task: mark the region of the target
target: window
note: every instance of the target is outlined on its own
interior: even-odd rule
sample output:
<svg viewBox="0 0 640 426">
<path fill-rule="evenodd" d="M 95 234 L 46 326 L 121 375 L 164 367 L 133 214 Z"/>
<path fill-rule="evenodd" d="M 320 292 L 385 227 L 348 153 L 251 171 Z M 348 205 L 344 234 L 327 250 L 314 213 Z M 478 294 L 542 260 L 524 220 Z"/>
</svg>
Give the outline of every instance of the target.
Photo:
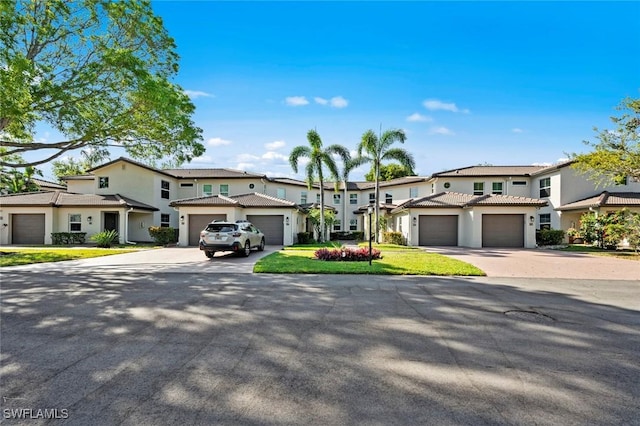
<svg viewBox="0 0 640 426">
<path fill-rule="evenodd" d="M 286 192 L 285 188 L 277 188 L 277 198 L 284 199 L 286 199 Z"/>
<path fill-rule="evenodd" d="M 195 185 L 192 183 L 180 183 L 180 187 L 183 188 L 189 187 L 193 187 Z"/>
<path fill-rule="evenodd" d="M 545 214 L 540 214 L 539 217 L 539 229 L 551 229 L 551 216 L 550 212 Z"/>
<path fill-rule="evenodd" d="M 411 187 L 409 193 L 410 198 L 417 198 L 418 196 L 418 187 Z"/>
<path fill-rule="evenodd" d="M 319 194 L 316 194 L 316 203 L 318 203 L 318 205 L 321 201 L 321 194 L 317 193 Z"/>
<path fill-rule="evenodd" d="M 161 227 L 169 227 L 170 225 L 170 214 L 161 214 Z"/>
<path fill-rule="evenodd" d="M 109 187 L 109 177 L 99 177 L 99 188 L 101 189 L 105 189 Z"/>
<path fill-rule="evenodd" d="M 336 219 L 333 226 L 333 230 L 336 231 L 341 231 L 341 221 L 338 219 Z"/>
<path fill-rule="evenodd" d="M 227 184 L 220 184 L 220 188 L 219 195 L 225 196 L 229 196 L 229 185 Z"/>
<path fill-rule="evenodd" d="M 333 204 L 338 205 L 342 204 L 341 203 L 341 194 L 335 194 L 334 192 L 333 197 Z"/>
<path fill-rule="evenodd" d="M 358 194 L 350 194 L 350 204 L 353 205 L 357 205 L 358 201 Z"/>
<path fill-rule="evenodd" d="M 551 187 L 550 177 L 540 179 L 539 183 L 540 189 L 540 198 L 550 197 L 551 193 Z"/>
<path fill-rule="evenodd" d="M 202 188 L 202 192 L 204 196 L 209 196 L 213 195 L 213 189 L 211 184 L 204 184 Z"/>
<path fill-rule="evenodd" d="M 527 186 L 527 181 L 513 181 L 512 184 L 514 186 Z"/>
<path fill-rule="evenodd" d="M 474 182 L 473 187 L 473 195 L 484 195 L 484 182 Z"/>
<path fill-rule="evenodd" d="M 81 223 L 82 218 L 80 214 L 73 214 L 69 215 L 69 228 L 70 232 L 81 232 L 82 230 L 82 221 Z"/>
<path fill-rule="evenodd" d="M 302 190 L 300 198 L 300 203 L 302 204 L 306 204 L 307 202 L 307 192 Z"/>
<path fill-rule="evenodd" d="M 169 199 L 170 197 L 170 190 L 169 192 L 170 187 L 170 183 L 167 181 L 162 180 L 161 183 L 161 198 L 165 199 Z"/>
<path fill-rule="evenodd" d="M 391 192 L 386 192 L 385 195 L 385 203 L 388 204 L 392 204 L 393 202 L 393 197 Z"/>
<path fill-rule="evenodd" d="M 375 192 L 371 192 L 373 193 L 369 193 L 369 204 L 375 204 Z"/>
<path fill-rule="evenodd" d="M 432 183 L 431 186 L 431 192 L 432 194 L 435 193 L 436 188 L 435 183 Z"/>
<path fill-rule="evenodd" d="M 348 228 L 352 231 L 357 231 L 358 227 L 357 223 L 357 219 L 351 219 L 350 222 L 350 228 Z"/>
<path fill-rule="evenodd" d="M 492 194 L 502 194 L 503 192 L 503 182 L 493 182 L 492 185 Z"/>
</svg>

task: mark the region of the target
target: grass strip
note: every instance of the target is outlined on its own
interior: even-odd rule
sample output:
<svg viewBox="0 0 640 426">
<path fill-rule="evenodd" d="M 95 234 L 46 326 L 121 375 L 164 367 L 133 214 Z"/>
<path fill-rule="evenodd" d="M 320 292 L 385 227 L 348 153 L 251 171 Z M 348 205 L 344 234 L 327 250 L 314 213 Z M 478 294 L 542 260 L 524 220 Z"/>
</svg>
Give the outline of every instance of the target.
<svg viewBox="0 0 640 426">
<path fill-rule="evenodd" d="M 38 263 L 64 261 L 112 255 L 140 251 L 137 249 L 116 249 L 112 248 L 108 249 L 96 248 L 49 248 L 45 249 L 35 248 L 4 248 L 0 249 L 0 267 L 24 265 Z"/>
</svg>

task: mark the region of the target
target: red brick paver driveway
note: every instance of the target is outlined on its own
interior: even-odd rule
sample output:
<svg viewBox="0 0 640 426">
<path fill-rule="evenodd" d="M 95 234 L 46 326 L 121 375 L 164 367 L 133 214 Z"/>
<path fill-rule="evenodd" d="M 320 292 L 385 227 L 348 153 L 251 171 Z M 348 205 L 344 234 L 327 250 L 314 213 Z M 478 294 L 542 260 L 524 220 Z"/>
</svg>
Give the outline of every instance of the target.
<svg viewBox="0 0 640 426">
<path fill-rule="evenodd" d="M 496 249 L 488 248 L 476 249 L 460 247 L 424 247 L 425 250 L 435 252 L 461 260 L 474 265 L 486 272 L 489 277 L 517 277 L 540 278 L 584 279 L 605 280 L 640 280 L 640 260 L 629 260 L 588 254 L 563 252 L 558 250 L 536 249 Z"/>
</svg>

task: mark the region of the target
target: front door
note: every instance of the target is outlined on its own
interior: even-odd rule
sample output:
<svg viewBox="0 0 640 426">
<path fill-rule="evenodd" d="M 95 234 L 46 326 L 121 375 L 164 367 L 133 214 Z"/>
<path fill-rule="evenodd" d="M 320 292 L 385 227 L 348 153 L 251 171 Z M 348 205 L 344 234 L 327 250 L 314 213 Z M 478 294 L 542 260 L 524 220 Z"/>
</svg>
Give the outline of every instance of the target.
<svg viewBox="0 0 640 426">
<path fill-rule="evenodd" d="M 105 212 L 104 215 L 104 230 L 107 231 L 114 230 L 118 233 L 119 227 L 119 214 L 116 212 Z"/>
</svg>

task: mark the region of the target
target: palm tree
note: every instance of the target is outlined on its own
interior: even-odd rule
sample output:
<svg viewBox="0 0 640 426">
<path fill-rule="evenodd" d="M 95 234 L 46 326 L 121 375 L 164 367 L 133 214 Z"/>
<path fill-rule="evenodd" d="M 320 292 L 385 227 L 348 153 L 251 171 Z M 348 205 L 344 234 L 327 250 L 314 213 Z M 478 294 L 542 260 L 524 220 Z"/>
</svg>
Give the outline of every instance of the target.
<svg viewBox="0 0 640 426">
<path fill-rule="evenodd" d="M 327 168 L 334 182 L 337 190 L 339 178 L 338 169 L 333 156 L 338 155 L 346 165 L 350 158 L 349 150 L 340 145 L 332 145 L 324 149 L 321 138 L 315 130 L 308 130 L 307 137 L 310 146 L 298 146 L 293 149 L 289 157 L 289 162 L 294 172 L 298 173 L 298 167 L 299 159 L 305 157 L 310 160 L 306 167 L 306 182 L 310 190 L 317 174 L 320 188 L 320 225 L 321 231 L 319 237 L 320 241 L 325 241 L 324 210 L 324 180 L 323 167 Z"/>
<path fill-rule="evenodd" d="M 353 161 L 358 165 L 371 162 L 374 173 L 375 183 L 375 241 L 379 243 L 379 210 L 380 200 L 379 194 L 380 168 L 383 160 L 394 160 L 398 162 L 408 170 L 412 175 L 415 164 L 413 155 L 404 149 L 400 148 L 390 148 L 396 142 L 404 143 L 406 139 L 405 131 L 398 129 L 386 130 L 379 138 L 373 130 L 369 130 L 364 133 L 357 149 L 358 157 Z"/>
</svg>

